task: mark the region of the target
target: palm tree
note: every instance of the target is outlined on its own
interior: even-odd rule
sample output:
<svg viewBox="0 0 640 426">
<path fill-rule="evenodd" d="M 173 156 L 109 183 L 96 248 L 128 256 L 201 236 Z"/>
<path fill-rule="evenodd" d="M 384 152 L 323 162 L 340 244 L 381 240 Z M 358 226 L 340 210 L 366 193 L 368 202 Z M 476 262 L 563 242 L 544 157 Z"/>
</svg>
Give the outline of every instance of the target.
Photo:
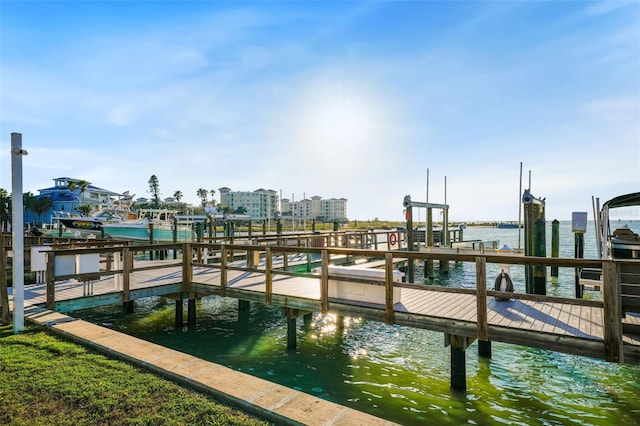
<svg viewBox="0 0 640 426">
<path fill-rule="evenodd" d="M 201 198 L 201 205 L 203 209 L 206 207 L 207 201 L 208 192 L 206 189 L 200 188 L 197 191 L 197 196 Z"/>
<path fill-rule="evenodd" d="M 84 195 L 86 190 L 90 183 L 84 180 L 80 180 L 78 183 L 78 185 L 81 195 L 81 203 L 84 203 Z"/>
<path fill-rule="evenodd" d="M 173 197 L 177 200 L 175 201 L 179 204 L 182 198 L 183 198 L 183 194 L 182 191 L 178 190 L 176 190 L 173 195 Z"/>
<path fill-rule="evenodd" d="M 54 204 L 52 199 L 47 196 L 41 196 L 43 197 L 38 197 L 34 199 L 30 209 L 36 214 L 40 224 L 41 224 L 42 220 L 42 215 L 49 210 L 52 209 Z"/>
<path fill-rule="evenodd" d="M 77 187 L 77 186 L 76 182 L 72 181 L 69 181 L 68 184 L 68 189 L 75 197 L 75 191 Z M 71 212 L 72 210 L 72 213 L 75 209 L 75 207 L 72 200 Z M 73 201 L 73 198 L 72 199 Z"/>
</svg>

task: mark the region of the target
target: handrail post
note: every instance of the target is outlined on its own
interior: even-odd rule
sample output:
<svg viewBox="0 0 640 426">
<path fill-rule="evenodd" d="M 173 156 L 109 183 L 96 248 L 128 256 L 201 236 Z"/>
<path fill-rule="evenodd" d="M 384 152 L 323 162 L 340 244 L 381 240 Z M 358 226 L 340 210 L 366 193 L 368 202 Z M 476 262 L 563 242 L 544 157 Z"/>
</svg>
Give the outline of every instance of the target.
<svg viewBox="0 0 640 426">
<path fill-rule="evenodd" d="M 225 244 L 221 244 L 221 267 L 220 290 L 220 296 L 225 298 L 226 294 L 226 289 L 228 276 L 227 275 L 227 249 Z"/>
<path fill-rule="evenodd" d="M 122 253 L 123 261 L 122 263 L 123 267 L 123 290 L 122 299 L 123 303 L 129 302 L 130 294 L 130 270 L 132 266 L 130 248 L 125 246 Z"/>
<path fill-rule="evenodd" d="M 328 310 L 328 292 L 329 284 L 328 273 L 329 257 L 328 250 L 324 249 L 321 252 L 321 270 L 320 285 L 321 307 L 321 311 L 325 314 Z"/>
<path fill-rule="evenodd" d="M 265 274 L 265 283 L 266 287 L 265 292 L 265 304 L 270 305 L 272 301 L 272 273 L 273 261 L 271 248 L 267 245 L 265 248 L 266 265 Z"/>
<path fill-rule="evenodd" d="M 487 297 L 486 272 L 486 257 L 476 257 L 476 281 L 477 303 L 477 340 L 488 341 Z"/>
<path fill-rule="evenodd" d="M 621 306 L 620 277 L 617 265 L 612 261 L 603 261 L 602 270 L 604 313 L 604 335 L 605 357 L 606 361 L 624 363 L 623 355 L 622 330 L 621 320 L 622 314 Z"/>
<path fill-rule="evenodd" d="M 385 324 L 394 324 L 394 303 L 393 299 L 394 287 L 393 262 L 393 254 L 390 252 L 386 252 L 385 255 Z"/>
<path fill-rule="evenodd" d="M 55 310 L 55 252 L 52 250 L 46 253 L 47 260 L 46 279 L 46 308 L 50 310 Z"/>
<path fill-rule="evenodd" d="M 192 244 L 188 242 L 182 243 L 182 292 L 190 292 L 192 284 L 193 279 L 193 257 L 192 255 L 193 251 Z"/>
</svg>

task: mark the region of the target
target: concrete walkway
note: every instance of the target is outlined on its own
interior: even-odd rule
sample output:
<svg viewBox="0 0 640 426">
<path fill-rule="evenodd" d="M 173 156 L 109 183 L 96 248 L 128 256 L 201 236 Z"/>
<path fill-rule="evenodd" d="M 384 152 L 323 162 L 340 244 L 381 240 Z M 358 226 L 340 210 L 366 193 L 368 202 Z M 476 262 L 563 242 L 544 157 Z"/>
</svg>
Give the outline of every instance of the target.
<svg viewBox="0 0 640 426">
<path fill-rule="evenodd" d="M 194 389 L 212 395 L 217 399 L 278 424 L 297 425 L 343 425 L 348 426 L 361 425 L 365 426 L 390 425 L 394 423 L 258 378 L 239 372 L 218 364 L 211 362 L 103 327 L 59 313 L 36 307 L 26 307 L 25 318 L 37 324 L 49 327 L 52 331 L 79 343 L 93 348 L 112 357 L 124 360 Z"/>
</svg>

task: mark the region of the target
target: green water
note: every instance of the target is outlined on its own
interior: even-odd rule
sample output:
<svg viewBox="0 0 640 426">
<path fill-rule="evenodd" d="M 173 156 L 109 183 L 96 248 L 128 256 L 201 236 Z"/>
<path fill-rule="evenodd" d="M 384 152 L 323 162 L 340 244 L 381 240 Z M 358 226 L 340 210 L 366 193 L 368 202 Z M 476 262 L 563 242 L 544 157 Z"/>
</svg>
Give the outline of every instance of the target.
<svg viewBox="0 0 640 426">
<path fill-rule="evenodd" d="M 637 425 L 640 418 L 640 367 L 613 364 L 598 360 L 494 342 L 492 359 L 478 358 L 476 343 L 467 352 L 467 392 L 452 392 L 449 386 L 449 349 L 445 348 L 442 334 L 399 326 L 395 326 L 354 318 L 315 314 L 309 327 L 305 329 L 300 320 L 297 334 L 298 346 L 295 350 L 286 350 L 286 322 L 279 309 L 253 303 L 249 311 L 237 312 L 237 300 L 207 297 L 197 303 L 197 326 L 175 330 L 174 324 L 174 303 L 160 298 L 150 298 L 136 303 L 136 313 L 124 316 L 119 306 L 76 312 L 77 316 L 280 384 L 403 424 L 534 424 Z M 440 285 L 474 286 L 473 265 L 464 264 L 451 269 L 448 285 L 442 278 Z M 517 230 L 467 229 L 465 239 L 499 235 L 502 243 L 517 246 Z M 573 287 L 571 271 L 561 271 L 561 278 L 548 283 L 549 294 L 569 294 Z M 561 245 L 573 255 L 573 236 L 561 230 Z M 524 291 L 518 271 L 513 270 L 516 291 Z M 591 292 L 586 297 L 599 298 L 599 293 Z M 565 284 L 563 274 L 570 278 Z"/>
</svg>

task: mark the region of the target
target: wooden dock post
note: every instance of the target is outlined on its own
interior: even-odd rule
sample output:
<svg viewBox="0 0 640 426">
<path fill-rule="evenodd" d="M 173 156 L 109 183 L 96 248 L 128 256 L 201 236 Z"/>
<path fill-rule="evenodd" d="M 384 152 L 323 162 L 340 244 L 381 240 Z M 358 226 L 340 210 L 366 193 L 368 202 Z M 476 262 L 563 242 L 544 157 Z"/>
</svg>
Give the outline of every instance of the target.
<svg viewBox="0 0 640 426">
<path fill-rule="evenodd" d="M 606 361 L 624 363 L 623 351 L 622 328 L 621 320 L 622 316 L 620 278 L 618 267 L 613 261 L 604 261 L 602 270 L 603 290 L 603 299 L 604 305 L 603 314 L 605 357 Z"/>
<path fill-rule="evenodd" d="M 55 255 L 54 251 L 47 251 L 46 254 L 47 261 L 46 278 L 46 308 L 50 310 L 55 310 Z"/>
<path fill-rule="evenodd" d="M 450 247 L 450 241 L 448 223 L 448 209 L 442 209 L 442 215 L 443 219 L 441 232 L 440 239 L 440 247 Z M 449 261 L 445 259 L 440 261 L 439 270 L 440 274 L 449 274 Z"/>
<path fill-rule="evenodd" d="M 311 326 L 313 313 L 311 312 L 309 312 L 303 315 L 303 323 L 306 328 L 308 328 Z"/>
<path fill-rule="evenodd" d="M 393 254 L 388 251 L 385 255 L 385 324 L 394 324 L 394 314 L 393 291 L 394 286 L 393 263 Z"/>
<path fill-rule="evenodd" d="M 433 222 L 433 208 L 427 208 L 426 238 L 425 243 L 427 247 L 434 247 Z M 434 278 L 434 261 L 430 259 L 424 260 L 424 274 L 425 278 Z"/>
<path fill-rule="evenodd" d="M 329 286 L 328 283 L 329 279 L 328 278 L 329 254 L 327 250 L 323 249 L 321 252 L 321 268 L 320 285 L 321 307 L 322 312 L 325 313 L 328 311 L 328 290 Z"/>
<path fill-rule="evenodd" d="M 287 316 L 287 349 L 295 349 L 297 344 L 296 333 L 296 316 Z"/>
<path fill-rule="evenodd" d="M 414 251 L 414 244 L 413 221 L 412 206 L 410 205 L 406 205 L 406 227 L 407 247 L 407 251 Z M 414 260 L 411 258 L 407 260 L 407 267 L 405 272 L 406 282 L 409 283 L 414 283 Z"/>
<path fill-rule="evenodd" d="M 246 300 L 239 299 L 238 302 L 238 310 L 241 311 L 245 311 L 250 310 L 250 301 Z"/>
<path fill-rule="evenodd" d="M 555 258 L 559 258 L 559 222 L 556 218 L 552 222 L 551 233 L 552 231 L 551 240 L 551 257 Z M 559 271 L 557 266 L 551 266 L 550 271 L 551 277 L 558 277 Z"/>
<path fill-rule="evenodd" d="M 154 238 L 153 240 L 154 230 L 154 224 L 150 222 L 149 225 L 149 244 L 153 244 Z M 154 260 L 154 254 L 153 250 L 150 250 L 149 253 L 149 258 L 150 260 Z"/>
<path fill-rule="evenodd" d="M 536 225 L 540 219 L 544 222 L 545 214 L 545 201 L 534 197 L 528 189 L 523 192 L 522 201 L 524 208 L 524 252 L 525 256 L 547 256 L 541 253 L 546 253 L 546 241 L 544 238 L 544 223 L 540 229 Z M 525 285 L 526 293 L 531 294 L 546 294 L 546 267 L 540 266 L 527 265 L 525 268 Z"/>
<path fill-rule="evenodd" d="M 265 304 L 270 305 L 272 301 L 273 278 L 272 274 L 273 262 L 273 257 L 272 252 L 270 247 L 265 247 L 265 261 L 266 265 L 265 272 Z"/>
<path fill-rule="evenodd" d="M 491 358 L 491 343 L 488 338 L 488 326 L 487 303 L 486 263 L 486 257 L 476 257 L 476 285 L 477 299 L 477 326 L 478 352 L 480 356 Z"/>
<path fill-rule="evenodd" d="M 187 318 L 187 322 L 188 326 L 192 326 L 196 324 L 196 300 L 195 296 L 192 292 L 189 296 L 188 303 Z"/>
<path fill-rule="evenodd" d="M 134 301 L 130 299 L 130 270 L 132 266 L 132 256 L 133 254 L 128 247 L 124 247 L 122 254 L 123 260 L 122 265 L 123 269 L 122 282 L 122 291 L 123 309 L 124 313 L 133 313 L 134 307 Z"/>
<path fill-rule="evenodd" d="M 546 257 L 546 225 L 544 219 L 540 218 L 535 223 L 535 234 L 534 241 L 535 239 L 534 256 L 539 257 Z M 546 295 L 546 266 L 542 265 L 537 265 L 533 267 L 534 271 L 533 282 L 533 294 Z"/>
<path fill-rule="evenodd" d="M 221 244 L 220 267 L 220 297 L 226 297 L 227 273 L 227 250 L 224 244 Z"/>
<path fill-rule="evenodd" d="M 462 336 L 445 333 L 445 346 L 450 346 L 450 355 L 451 377 L 450 385 L 452 389 L 466 391 L 466 364 L 465 353 L 468 346 L 472 343 L 474 339 Z"/>
<path fill-rule="evenodd" d="M 175 328 L 177 329 L 181 329 L 183 325 L 183 302 L 182 295 L 181 293 L 175 301 Z"/>
</svg>

